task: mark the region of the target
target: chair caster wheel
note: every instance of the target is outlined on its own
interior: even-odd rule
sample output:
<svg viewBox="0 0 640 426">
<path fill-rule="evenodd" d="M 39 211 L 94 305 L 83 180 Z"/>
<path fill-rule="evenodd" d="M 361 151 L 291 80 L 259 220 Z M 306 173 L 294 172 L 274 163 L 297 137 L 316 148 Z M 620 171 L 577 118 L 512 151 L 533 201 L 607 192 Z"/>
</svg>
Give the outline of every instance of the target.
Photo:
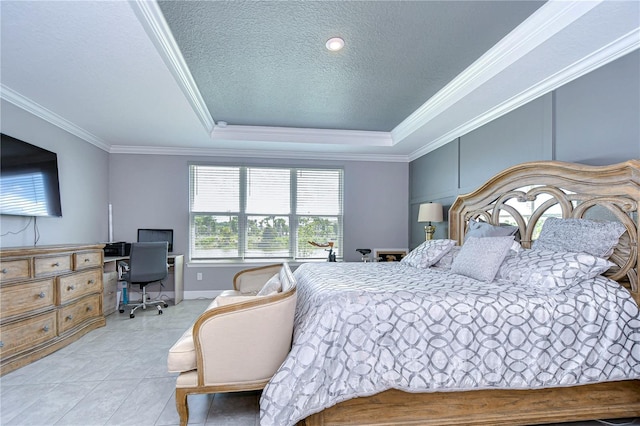
<svg viewBox="0 0 640 426">
<path fill-rule="evenodd" d="M 159 315 L 162 315 L 163 313 L 162 309 L 161 311 L 160 309 L 158 312 Z"/>
<path fill-rule="evenodd" d="M 135 318 L 135 315 L 134 314 L 130 314 L 130 318 Z"/>
<path fill-rule="evenodd" d="M 165 308 L 167 308 L 169 305 L 165 303 L 163 306 Z"/>
<path fill-rule="evenodd" d="M 119 313 L 124 313 L 124 309 L 119 309 Z"/>
</svg>

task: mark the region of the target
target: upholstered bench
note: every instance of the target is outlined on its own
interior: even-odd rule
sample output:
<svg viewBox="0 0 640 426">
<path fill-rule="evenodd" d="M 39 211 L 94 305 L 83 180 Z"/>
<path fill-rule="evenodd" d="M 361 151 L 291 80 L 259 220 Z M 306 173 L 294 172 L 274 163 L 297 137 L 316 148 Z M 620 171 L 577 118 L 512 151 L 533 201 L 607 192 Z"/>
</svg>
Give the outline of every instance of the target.
<svg viewBox="0 0 640 426">
<path fill-rule="evenodd" d="M 168 372 L 178 372 L 176 387 L 176 404 L 182 426 L 188 423 L 188 410 L 187 395 L 193 394 L 231 392 L 263 389 L 289 353 L 291 345 L 296 298 L 296 286 L 295 279 L 287 263 L 243 270 L 234 277 L 234 290 L 227 290 L 214 299 L 194 323 L 169 350 L 168 361 Z"/>
</svg>

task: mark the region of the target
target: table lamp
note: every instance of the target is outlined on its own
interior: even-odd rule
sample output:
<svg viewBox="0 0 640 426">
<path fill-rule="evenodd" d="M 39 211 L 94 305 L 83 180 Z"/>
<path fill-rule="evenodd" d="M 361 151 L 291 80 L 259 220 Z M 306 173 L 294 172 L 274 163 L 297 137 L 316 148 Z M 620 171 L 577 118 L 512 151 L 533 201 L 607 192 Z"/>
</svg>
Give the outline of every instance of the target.
<svg viewBox="0 0 640 426">
<path fill-rule="evenodd" d="M 418 222 L 428 222 L 428 226 L 425 226 L 425 236 L 426 240 L 432 240 L 436 228 L 432 224 L 432 222 L 443 222 L 443 208 L 442 204 L 438 203 L 426 203 L 420 205 L 419 210 L 418 218 Z"/>
</svg>

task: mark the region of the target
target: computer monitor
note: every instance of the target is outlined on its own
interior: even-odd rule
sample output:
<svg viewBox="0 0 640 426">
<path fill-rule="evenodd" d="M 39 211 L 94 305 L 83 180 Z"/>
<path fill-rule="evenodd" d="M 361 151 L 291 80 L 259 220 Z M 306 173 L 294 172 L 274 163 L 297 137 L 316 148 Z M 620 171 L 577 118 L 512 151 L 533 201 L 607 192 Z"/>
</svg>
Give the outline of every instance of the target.
<svg viewBox="0 0 640 426">
<path fill-rule="evenodd" d="M 137 238 L 137 242 L 153 242 L 164 241 L 168 242 L 168 252 L 173 252 L 173 229 L 138 229 Z"/>
</svg>

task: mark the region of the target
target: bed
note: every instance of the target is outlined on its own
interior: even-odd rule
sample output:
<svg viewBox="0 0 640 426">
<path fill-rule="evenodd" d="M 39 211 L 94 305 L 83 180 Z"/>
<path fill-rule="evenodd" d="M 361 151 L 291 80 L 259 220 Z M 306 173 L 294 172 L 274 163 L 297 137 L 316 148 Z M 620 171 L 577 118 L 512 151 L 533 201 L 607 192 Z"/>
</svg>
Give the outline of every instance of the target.
<svg viewBox="0 0 640 426">
<path fill-rule="evenodd" d="M 592 419 L 640 416 L 640 326 L 638 278 L 638 204 L 640 200 L 640 161 L 632 160 L 615 165 L 598 167 L 558 162 L 535 162 L 518 165 L 501 172 L 473 193 L 457 197 L 449 212 L 449 238 L 430 247 L 458 243 L 458 256 L 482 239 L 464 239 L 474 221 L 498 227 L 507 223 L 515 230 L 521 251 L 507 249 L 495 279 L 480 280 L 461 275 L 465 262 L 444 262 L 452 248 L 428 266 L 420 267 L 402 262 L 371 264 L 364 263 L 306 264 L 296 269 L 299 296 L 292 352 L 266 387 L 261 398 L 261 425 L 521 425 Z M 542 244 L 552 236 L 542 223 L 563 223 L 615 223 L 621 233 L 605 257 L 610 263 L 603 266 L 600 260 L 590 266 L 588 278 L 579 275 L 548 282 L 548 276 L 529 287 L 530 279 L 541 276 L 537 269 L 530 270 L 525 281 L 518 269 L 505 267 L 542 252 L 557 252 Z M 566 244 L 582 231 L 572 231 L 555 239 Z M 600 239 L 599 230 L 580 239 L 588 245 Z M 544 269 L 538 258 L 532 265 Z M 560 254 L 575 260 L 573 253 Z M 495 238 L 504 246 L 504 236 Z"/>
</svg>

